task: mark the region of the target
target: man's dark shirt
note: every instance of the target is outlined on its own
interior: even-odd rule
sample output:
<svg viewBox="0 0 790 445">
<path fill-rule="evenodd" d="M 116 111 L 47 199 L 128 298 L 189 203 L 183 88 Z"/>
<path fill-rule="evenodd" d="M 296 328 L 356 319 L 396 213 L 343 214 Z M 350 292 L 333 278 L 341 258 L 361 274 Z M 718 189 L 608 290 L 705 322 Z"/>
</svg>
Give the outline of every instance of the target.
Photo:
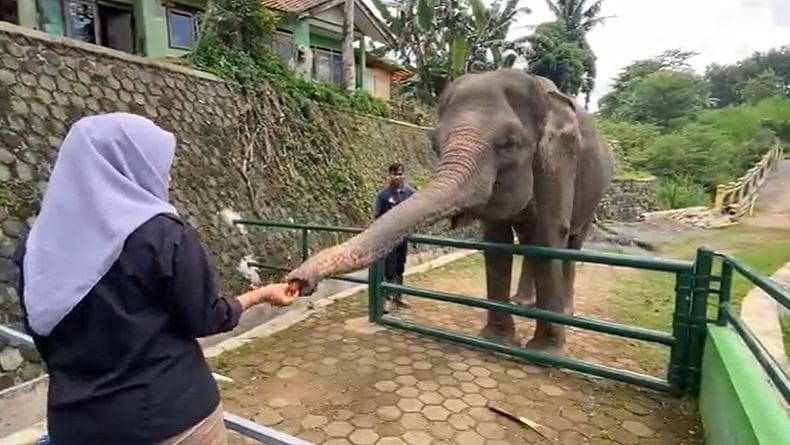
<svg viewBox="0 0 790 445">
<path fill-rule="evenodd" d="M 411 196 L 415 192 L 407 183 L 398 188 L 388 187 L 382 190 L 378 193 L 374 202 L 374 218 L 378 218 L 385 213 Z"/>
<path fill-rule="evenodd" d="M 210 414 L 218 405 L 219 393 L 196 338 L 230 330 L 237 325 L 242 309 L 237 300 L 218 297 L 212 270 L 195 231 L 187 224 L 172 216 L 158 215 L 141 226 L 128 237 L 118 260 L 89 293 L 46 337 L 37 336 L 24 322 L 46 364 L 50 377 L 48 400 L 48 432 L 55 445 L 88 444 L 153 444 L 182 432 Z M 22 268 L 26 237 L 22 237 L 16 251 L 15 261 L 20 269 L 18 288 L 23 310 L 26 314 Z M 90 252 L 74 252 L 74 255 L 86 255 Z"/>
</svg>

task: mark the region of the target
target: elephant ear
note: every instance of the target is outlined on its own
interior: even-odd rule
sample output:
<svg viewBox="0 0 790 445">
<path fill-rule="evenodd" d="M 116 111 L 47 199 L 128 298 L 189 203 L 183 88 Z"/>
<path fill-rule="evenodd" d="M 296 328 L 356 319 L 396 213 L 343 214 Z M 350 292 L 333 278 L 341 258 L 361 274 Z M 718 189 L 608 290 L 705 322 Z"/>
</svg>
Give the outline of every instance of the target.
<svg viewBox="0 0 790 445">
<path fill-rule="evenodd" d="M 542 160 L 541 165 L 545 174 L 559 174 L 558 168 L 569 165 L 567 161 L 573 160 L 577 155 L 581 146 L 581 138 L 579 124 L 577 116 L 577 106 L 574 100 L 556 89 L 555 85 L 546 79 L 549 83 L 541 82 L 544 88 L 546 108 L 544 122 L 538 146 L 538 157 Z"/>
</svg>

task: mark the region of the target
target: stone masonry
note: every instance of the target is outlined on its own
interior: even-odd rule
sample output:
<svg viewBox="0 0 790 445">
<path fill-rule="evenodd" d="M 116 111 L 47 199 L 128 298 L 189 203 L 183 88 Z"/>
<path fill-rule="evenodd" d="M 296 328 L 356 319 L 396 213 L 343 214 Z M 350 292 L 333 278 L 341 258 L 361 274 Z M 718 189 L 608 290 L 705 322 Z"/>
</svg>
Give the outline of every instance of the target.
<svg viewBox="0 0 790 445">
<path fill-rule="evenodd" d="M 655 194 L 653 179 L 623 179 L 615 178 L 602 199 L 597 211 L 598 218 L 603 220 L 626 221 L 637 221 L 641 214 L 659 209 L 657 198 Z"/>
</svg>

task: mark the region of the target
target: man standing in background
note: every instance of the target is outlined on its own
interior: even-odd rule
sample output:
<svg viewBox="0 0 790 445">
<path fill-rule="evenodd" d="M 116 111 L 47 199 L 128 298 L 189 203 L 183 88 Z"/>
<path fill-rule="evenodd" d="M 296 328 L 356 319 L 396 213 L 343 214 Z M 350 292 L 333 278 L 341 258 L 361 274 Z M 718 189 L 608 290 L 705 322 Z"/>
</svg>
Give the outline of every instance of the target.
<svg viewBox="0 0 790 445">
<path fill-rule="evenodd" d="M 404 181 L 404 166 L 400 163 L 393 163 L 388 167 L 389 179 L 388 186 L 378 193 L 374 202 L 374 219 L 378 218 L 385 213 L 411 196 L 415 191 Z M 385 280 L 397 284 L 403 284 L 403 277 L 408 247 L 405 241 L 393 249 L 386 257 L 384 271 Z M 403 299 L 402 295 L 398 293 L 387 294 L 384 311 L 388 313 L 389 302 L 393 302 L 396 306 L 403 307 L 410 306 Z"/>
</svg>

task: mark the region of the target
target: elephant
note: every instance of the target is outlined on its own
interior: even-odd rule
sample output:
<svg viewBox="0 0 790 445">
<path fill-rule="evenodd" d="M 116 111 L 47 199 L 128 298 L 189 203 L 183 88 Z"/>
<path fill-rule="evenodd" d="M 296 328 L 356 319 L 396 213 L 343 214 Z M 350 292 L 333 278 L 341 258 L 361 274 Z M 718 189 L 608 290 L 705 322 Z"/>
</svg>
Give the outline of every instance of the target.
<svg viewBox="0 0 790 445">
<path fill-rule="evenodd" d="M 558 248 L 580 249 L 591 230 L 596 208 L 613 176 L 614 161 L 611 149 L 596 128 L 594 119 L 571 98 L 560 92 L 551 80 L 515 69 L 465 74 L 452 81 L 438 99 L 436 124 L 431 132 L 431 142 L 439 157 L 429 181 L 412 196 L 372 223 L 367 229 L 343 243 L 323 249 L 292 270 L 284 279 L 296 286 L 303 295 L 313 293 L 317 281 L 331 275 L 359 270 L 371 265 L 410 234 L 440 220 L 449 219 L 452 227 L 458 227 L 476 220 L 480 222 L 484 242 L 514 243 L 514 230 L 520 244 Z M 562 313 L 573 313 L 575 264 L 571 261 L 525 258 L 514 302 Z M 484 255 L 488 300 L 509 303 L 513 255 L 499 250 L 485 250 Z M 534 334 L 526 347 L 559 353 L 565 351 L 565 326 L 538 320 Z M 481 336 L 495 341 L 516 343 L 515 326 L 512 314 L 490 309 Z"/>
</svg>

